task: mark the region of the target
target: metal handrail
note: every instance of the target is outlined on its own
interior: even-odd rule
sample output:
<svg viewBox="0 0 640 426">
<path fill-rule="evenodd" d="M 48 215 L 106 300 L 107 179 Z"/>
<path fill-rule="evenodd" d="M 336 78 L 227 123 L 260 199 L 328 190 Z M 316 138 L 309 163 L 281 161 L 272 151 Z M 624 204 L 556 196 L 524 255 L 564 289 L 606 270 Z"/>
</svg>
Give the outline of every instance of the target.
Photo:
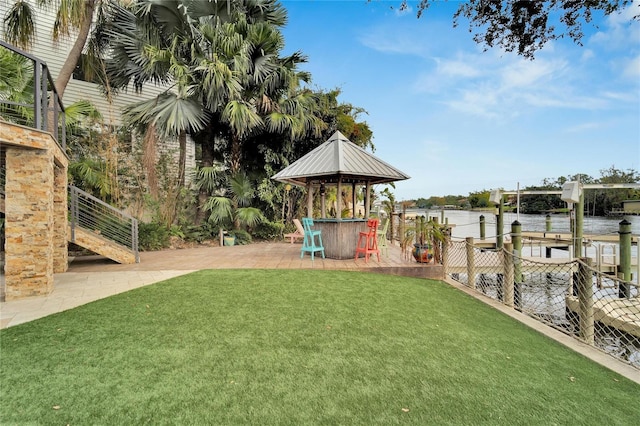
<svg viewBox="0 0 640 426">
<path fill-rule="evenodd" d="M 15 47 L 1 40 L 0 41 L 0 46 L 28 59 L 33 63 L 34 82 L 33 89 L 33 103 L 27 103 L 14 102 L 6 99 L 0 99 L 0 104 L 23 108 L 32 109 L 34 113 L 33 122 L 25 124 L 34 128 L 51 133 L 58 144 L 66 152 L 66 126 L 63 103 L 55 88 L 55 84 L 48 67 L 46 63 L 38 58 Z"/>
<path fill-rule="evenodd" d="M 75 242 L 75 228 L 82 228 L 93 232 L 132 251 L 135 255 L 136 263 L 139 263 L 138 221 L 124 211 L 119 210 L 86 192 L 74 186 L 69 185 L 69 217 L 71 228 L 71 241 Z"/>
</svg>

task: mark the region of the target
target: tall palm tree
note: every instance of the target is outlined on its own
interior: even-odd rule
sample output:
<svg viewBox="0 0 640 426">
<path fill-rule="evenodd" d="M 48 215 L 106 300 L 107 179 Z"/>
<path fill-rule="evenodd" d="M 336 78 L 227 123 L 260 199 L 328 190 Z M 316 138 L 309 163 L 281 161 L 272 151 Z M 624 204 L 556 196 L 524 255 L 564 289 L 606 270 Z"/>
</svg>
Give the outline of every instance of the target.
<svg viewBox="0 0 640 426">
<path fill-rule="evenodd" d="M 265 131 L 281 132 L 291 136 L 300 135 L 305 128 L 319 123 L 305 116 L 304 103 L 291 100 L 291 87 L 304 76 L 294 68 L 305 58 L 297 53 L 286 58 L 277 56 L 284 44 L 279 28 L 286 22 L 286 12 L 276 0 L 250 1 L 204 2 L 189 0 L 157 0 L 153 2 L 138 1 L 126 6 L 114 6 L 110 29 L 106 32 L 113 59 L 106 65 L 111 85 L 122 88 L 132 81 L 137 89 L 152 82 L 171 83 L 170 89 L 153 99 L 133 105 L 124 112 L 132 120 L 154 124 L 160 132 L 169 135 L 190 134 L 203 146 L 203 163 L 210 166 L 221 147 L 233 175 L 241 169 L 243 143 L 254 134 Z"/>
<path fill-rule="evenodd" d="M 58 95 L 62 97 L 75 68 L 81 58 L 83 50 L 87 42 L 96 10 L 102 5 L 102 0 L 39 0 L 35 1 L 21 0 L 16 0 L 3 18 L 5 39 L 10 43 L 25 49 L 29 48 L 34 40 L 36 32 L 36 24 L 35 17 L 37 13 L 36 8 L 50 8 L 55 7 L 56 17 L 52 37 L 54 41 L 71 37 L 72 32 L 76 35 L 73 45 L 54 83 Z"/>
</svg>

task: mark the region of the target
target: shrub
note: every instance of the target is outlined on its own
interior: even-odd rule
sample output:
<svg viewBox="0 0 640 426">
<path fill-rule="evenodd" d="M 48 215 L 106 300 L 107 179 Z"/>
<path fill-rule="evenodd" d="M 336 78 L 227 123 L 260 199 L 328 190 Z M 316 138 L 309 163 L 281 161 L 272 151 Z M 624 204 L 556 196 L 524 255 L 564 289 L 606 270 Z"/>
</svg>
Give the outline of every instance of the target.
<svg viewBox="0 0 640 426">
<path fill-rule="evenodd" d="M 248 244 L 252 242 L 252 238 L 250 234 L 246 231 L 242 230 L 235 230 L 229 232 L 229 235 L 235 236 L 235 244 L 238 245 L 243 245 Z"/>
<path fill-rule="evenodd" d="M 253 236 L 258 239 L 265 240 L 273 240 L 278 239 L 282 236 L 284 229 L 284 224 L 277 222 L 270 222 L 266 221 L 258 225 L 257 225 L 253 233 Z"/>
<path fill-rule="evenodd" d="M 204 241 L 209 240 L 217 236 L 220 228 L 210 223 L 206 222 L 200 225 L 192 225 L 184 227 L 184 237 L 186 241 L 194 241 L 200 243 Z"/>
<path fill-rule="evenodd" d="M 170 243 L 170 231 L 163 225 L 155 222 L 147 223 L 140 222 L 138 227 L 139 247 L 141 251 L 157 250 L 168 247 Z"/>
</svg>

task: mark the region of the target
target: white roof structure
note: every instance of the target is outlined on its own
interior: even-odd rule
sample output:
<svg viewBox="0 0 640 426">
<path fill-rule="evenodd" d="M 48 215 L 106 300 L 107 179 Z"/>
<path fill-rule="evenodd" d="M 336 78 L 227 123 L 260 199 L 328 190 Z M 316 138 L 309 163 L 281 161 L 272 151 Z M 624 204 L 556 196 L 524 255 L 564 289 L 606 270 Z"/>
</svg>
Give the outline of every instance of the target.
<svg viewBox="0 0 640 426">
<path fill-rule="evenodd" d="M 363 149 L 347 139 L 341 132 L 336 131 L 327 141 L 273 176 L 272 179 L 282 182 L 289 183 L 300 186 L 304 186 L 310 183 L 328 183 L 379 184 L 408 179 L 409 176 Z"/>
</svg>

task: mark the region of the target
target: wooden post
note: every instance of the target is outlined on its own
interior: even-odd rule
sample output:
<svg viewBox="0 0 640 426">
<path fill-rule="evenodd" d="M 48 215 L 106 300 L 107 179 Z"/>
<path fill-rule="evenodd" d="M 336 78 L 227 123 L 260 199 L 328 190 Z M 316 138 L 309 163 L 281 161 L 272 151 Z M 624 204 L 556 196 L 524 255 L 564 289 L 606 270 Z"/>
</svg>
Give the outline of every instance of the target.
<svg viewBox="0 0 640 426">
<path fill-rule="evenodd" d="M 370 188 L 371 186 L 369 181 L 366 182 L 365 191 L 365 218 L 369 218 L 370 214 Z M 378 209 L 378 214 L 380 211 L 380 209 Z M 389 220 L 391 219 L 389 214 Z"/>
<path fill-rule="evenodd" d="M 579 201 L 575 206 L 575 218 L 574 241 L 573 247 L 574 253 L 574 257 L 578 258 L 582 257 L 582 248 L 583 230 L 584 208 L 584 191 L 580 190 Z"/>
<path fill-rule="evenodd" d="M 338 178 L 337 186 L 336 205 L 337 210 L 336 214 L 336 218 L 339 220 L 343 219 L 342 218 L 342 180 L 340 175 Z"/>
<path fill-rule="evenodd" d="M 498 213 L 496 219 L 496 248 L 500 249 L 503 248 L 503 240 L 504 242 L 503 235 L 504 225 L 503 206 L 502 197 L 497 207 Z"/>
<path fill-rule="evenodd" d="M 521 260 L 522 254 L 522 247 L 521 224 L 516 219 L 511 226 L 511 235 L 513 244 L 514 262 L 514 305 L 517 309 L 521 309 L 521 285 L 523 280 Z"/>
<path fill-rule="evenodd" d="M 356 184 L 354 181 L 352 184 L 352 218 L 356 218 L 356 205 L 357 199 L 356 188 Z"/>
<path fill-rule="evenodd" d="M 321 198 L 321 218 L 326 218 L 326 187 L 324 182 L 321 182 L 319 189 L 319 191 Z"/>
<path fill-rule="evenodd" d="M 503 303 L 510 307 L 514 307 L 514 268 L 513 245 L 512 243 L 505 243 L 503 252 L 504 266 L 503 264 L 504 270 L 503 289 L 504 299 Z"/>
<path fill-rule="evenodd" d="M 443 249 L 442 250 L 442 263 L 444 272 L 444 276 L 447 277 L 448 273 L 447 268 L 448 270 L 449 256 L 449 252 L 450 236 L 446 235 L 444 241 L 442 244 Z"/>
<path fill-rule="evenodd" d="M 552 224 L 551 217 L 548 213 L 545 218 L 545 228 L 546 232 L 548 232 L 552 231 Z"/>
<path fill-rule="evenodd" d="M 484 215 L 480 215 L 479 219 L 480 229 L 480 238 L 481 240 L 485 240 L 485 217 Z"/>
<path fill-rule="evenodd" d="M 313 188 L 312 183 L 310 180 L 307 184 L 307 191 L 308 195 L 307 204 L 307 217 L 312 218 L 313 216 Z"/>
<path fill-rule="evenodd" d="M 473 237 L 466 237 L 467 265 L 467 271 L 468 279 L 467 286 L 468 286 L 474 289 L 476 288 L 475 258 L 474 257 L 474 247 L 473 245 L 474 241 Z"/>
<path fill-rule="evenodd" d="M 578 265 L 578 302 L 579 328 L 580 338 L 586 343 L 590 345 L 594 345 L 594 323 L 593 300 L 593 291 L 592 276 L 590 267 L 591 259 L 587 258 L 582 258 Z"/>
<path fill-rule="evenodd" d="M 630 298 L 631 294 L 630 287 L 627 283 L 631 281 L 631 223 L 625 219 L 619 223 L 619 240 L 620 262 L 618 274 L 618 278 L 626 282 L 626 283 L 619 283 L 619 298 Z"/>
</svg>

